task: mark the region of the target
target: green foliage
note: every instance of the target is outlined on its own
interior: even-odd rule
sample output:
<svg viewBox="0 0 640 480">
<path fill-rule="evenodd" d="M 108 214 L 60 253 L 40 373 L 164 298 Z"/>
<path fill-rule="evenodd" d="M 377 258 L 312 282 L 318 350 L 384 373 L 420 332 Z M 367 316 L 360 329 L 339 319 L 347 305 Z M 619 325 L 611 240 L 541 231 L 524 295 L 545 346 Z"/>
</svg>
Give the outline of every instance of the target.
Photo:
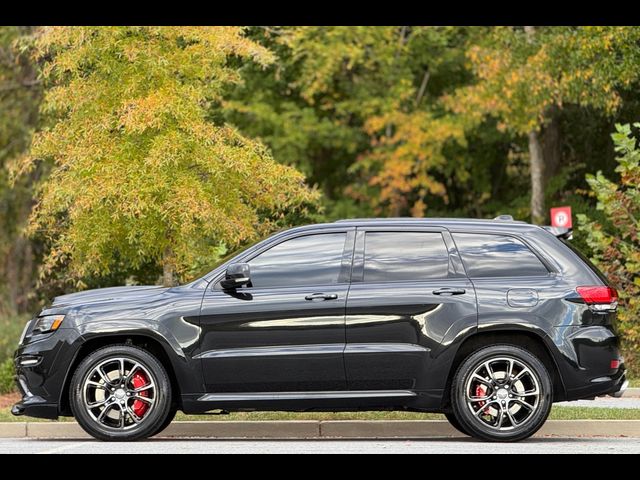
<svg viewBox="0 0 640 480">
<path fill-rule="evenodd" d="M 522 28 L 498 27 L 491 29 L 486 37 L 469 49 L 468 55 L 478 82 L 459 90 L 453 98 L 452 109 L 479 120 L 486 115 L 500 117 L 502 128 L 522 134 L 539 129 L 549 108 L 573 104 L 595 107 L 611 114 L 621 106 L 621 91 L 630 88 L 640 77 L 638 66 L 640 62 L 640 27 L 616 26 L 534 27 L 528 32 Z"/>
<path fill-rule="evenodd" d="M 594 211 L 595 199 L 584 196 L 586 174 L 600 171 L 615 184 L 617 177 L 610 135 L 613 124 L 639 119 L 640 27 L 535 27 L 535 35 L 527 35 L 523 27 L 407 26 L 258 26 L 248 27 L 0 27 L 0 163 L 24 174 L 11 187 L 4 168 L 0 168 L 0 311 L 29 311 L 35 270 L 44 263 L 38 294 L 45 300 L 63 291 L 131 283 L 155 283 L 165 265 L 178 271 L 181 279 L 190 278 L 237 245 L 284 225 L 349 217 L 405 215 L 492 217 L 506 212 L 523 221 L 530 217 L 529 151 L 523 134 L 533 127 L 543 129 L 550 108 L 559 128 L 560 162 L 546 177 L 547 204 L 571 204 L 576 212 L 607 225 L 605 212 Z M 306 207 L 318 200 L 303 184 L 301 176 L 324 194 L 320 212 Z M 37 206 L 32 216 L 30 241 L 20 235 L 31 209 L 35 183 Z M 575 232 L 576 244 L 588 253 L 593 249 L 584 232 Z M 29 158 L 24 160 L 36 125 L 40 127 Z M 47 94 L 38 115 L 43 85 Z"/>
<path fill-rule="evenodd" d="M 0 317 L 0 363 L 4 363 L 6 361 L 13 361 L 13 357 L 18 345 L 19 339 L 26 324 L 27 320 L 25 317 Z"/>
<path fill-rule="evenodd" d="M 638 136 L 634 134 L 630 125 L 619 125 L 613 137 L 618 158 L 618 166 L 616 171 L 620 176 L 620 183 L 611 182 L 600 172 L 587 178 L 597 202 L 597 209 L 605 214 L 607 221 L 597 222 L 584 215 L 579 216 L 580 231 L 585 234 L 587 243 L 592 250 L 594 262 L 618 289 L 621 297 L 621 310 L 619 314 L 619 325 L 623 338 L 623 345 L 630 370 L 636 376 L 640 375 L 640 300 L 640 189 L 640 149 L 638 145 Z M 635 128 L 640 128 L 640 124 L 635 124 Z"/>
<path fill-rule="evenodd" d="M 586 188 L 585 173 L 611 168 L 610 117 L 633 118 L 640 110 L 632 92 L 638 83 L 640 56 L 637 46 L 639 27 L 538 27 L 531 42 L 520 27 L 301 26 L 297 27 L 252 27 L 250 37 L 274 51 L 279 60 L 266 70 L 247 64 L 240 69 L 243 81 L 231 90 L 227 118 L 249 136 L 261 138 L 273 150 L 276 160 L 299 167 L 326 195 L 327 214 L 331 218 L 353 211 L 355 216 L 376 215 L 451 215 L 488 217 L 507 212 L 525 220 L 530 214 L 529 152 L 521 133 L 542 125 L 545 110 L 555 105 L 561 129 L 562 167 L 582 166 L 561 189 L 550 188 L 550 202 L 573 198 L 576 189 Z"/>
<path fill-rule="evenodd" d="M 25 326 L 27 320 L 23 317 L 0 317 L 0 394 L 10 393 L 15 390 L 14 378 L 15 374 L 13 356 L 17 348 L 20 336 Z"/>
<path fill-rule="evenodd" d="M 5 394 L 12 393 L 16 388 L 14 379 L 15 375 L 15 370 L 13 361 L 14 360 L 10 359 L 0 363 L 0 395 Z"/>
<path fill-rule="evenodd" d="M 9 181 L 7 165 L 28 150 L 37 120 L 41 91 L 36 69 L 24 51 L 23 43 L 32 31 L 32 27 L 0 26 L 0 315 L 13 314 L 27 310 L 31 303 L 28 295 L 33 285 L 36 268 L 34 258 L 33 245 L 23 238 L 22 231 L 31 209 L 33 189 L 33 177 L 29 176 L 14 184 Z"/>
<path fill-rule="evenodd" d="M 274 61 L 272 53 L 244 36 L 241 27 L 43 27 L 35 39 L 34 54 L 40 63 L 47 88 L 42 111 L 51 119 L 50 125 L 35 136 L 31 155 L 15 168 L 20 173 L 32 171 L 42 159 L 52 164 L 52 172 L 36 193 L 38 202 L 31 217 L 30 233 L 42 235 L 50 248 L 43 267 L 45 276 L 65 268 L 72 278 L 109 276 L 114 271 L 127 270 L 132 273 L 150 264 L 176 271 L 185 279 L 194 265 L 216 258 L 220 243 L 235 245 L 268 231 L 317 197 L 305 187 L 302 175 L 292 168 L 277 164 L 263 145 L 240 134 L 234 127 L 210 120 L 211 113 L 222 109 L 222 91 L 227 84 L 238 81 L 238 71 L 227 61 L 232 57 L 266 66 Z"/>
<path fill-rule="evenodd" d="M 285 163 L 298 165 L 327 195 L 329 217 L 345 211 L 345 195 L 362 214 L 407 214 L 412 210 L 420 215 L 428 198 L 440 204 L 448 202 L 443 180 L 452 176 L 468 177 L 456 158 L 444 154 L 447 147 L 465 144 L 460 123 L 439 104 L 438 97 L 465 81 L 464 45 L 472 31 L 464 27 L 336 26 L 305 26 L 301 27 L 255 28 L 252 37 L 278 52 L 279 63 L 269 69 L 242 68 L 244 83 L 233 91 L 230 118 L 250 135 L 261 137 L 273 150 L 276 158 Z"/>
</svg>

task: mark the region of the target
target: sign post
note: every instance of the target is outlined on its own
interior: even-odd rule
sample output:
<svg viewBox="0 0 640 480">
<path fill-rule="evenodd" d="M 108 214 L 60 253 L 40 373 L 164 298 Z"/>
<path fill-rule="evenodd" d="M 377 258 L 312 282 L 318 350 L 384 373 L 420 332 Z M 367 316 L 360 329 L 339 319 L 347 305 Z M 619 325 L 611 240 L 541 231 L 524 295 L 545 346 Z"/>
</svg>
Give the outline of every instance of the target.
<svg viewBox="0 0 640 480">
<path fill-rule="evenodd" d="M 572 216 L 572 207 L 559 207 L 557 208 L 551 208 L 551 219 L 552 227 L 560 228 L 573 229 Z"/>
</svg>

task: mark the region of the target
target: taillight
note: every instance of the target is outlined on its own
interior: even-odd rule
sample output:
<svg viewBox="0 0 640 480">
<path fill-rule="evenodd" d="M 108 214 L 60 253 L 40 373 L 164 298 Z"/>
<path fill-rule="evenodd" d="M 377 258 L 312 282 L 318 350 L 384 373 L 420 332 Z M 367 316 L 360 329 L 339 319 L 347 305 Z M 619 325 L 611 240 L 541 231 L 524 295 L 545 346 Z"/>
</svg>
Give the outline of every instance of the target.
<svg viewBox="0 0 640 480">
<path fill-rule="evenodd" d="M 610 305 L 617 304 L 618 300 L 618 293 L 614 288 L 605 286 L 585 286 L 583 287 L 578 287 L 577 290 L 578 293 L 587 305 Z"/>
</svg>

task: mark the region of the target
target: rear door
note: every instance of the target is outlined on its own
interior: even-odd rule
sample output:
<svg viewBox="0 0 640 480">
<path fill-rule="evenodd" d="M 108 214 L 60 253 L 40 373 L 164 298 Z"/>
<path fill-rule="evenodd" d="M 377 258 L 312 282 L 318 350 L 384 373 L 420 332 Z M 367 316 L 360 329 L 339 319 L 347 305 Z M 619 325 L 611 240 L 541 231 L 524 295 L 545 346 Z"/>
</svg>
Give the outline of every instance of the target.
<svg viewBox="0 0 640 480">
<path fill-rule="evenodd" d="M 562 278 L 555 274 L 542 258 L 537 255 L 523 239 L 509 234 L 490 232 L 453 232 L 452 234 L 467 272 L 473 283 L 477 293 L 479 308 L 479 326 L 496 325 L 502 326 L 526 323 L 539 326 L 549 319 L 552 303 L 565 297 L 568 291 L 572 291 L 576 287 L 564 285 Z"/>
<path fill-rule="evenodd" d="M 466 276 L 450 235 L 444 228 L 395 228 L 360 228 L 357 233 L 352 282 L 347 304 L 345 364 L 349 389 L 359 391 L 400 391 L 427 390 L 445 387 L 431 378 L 435 359 L 451 332 L 466 328 L 475 328 L 477 324 L 477 304 L 473 286 Z"/>
</svg>

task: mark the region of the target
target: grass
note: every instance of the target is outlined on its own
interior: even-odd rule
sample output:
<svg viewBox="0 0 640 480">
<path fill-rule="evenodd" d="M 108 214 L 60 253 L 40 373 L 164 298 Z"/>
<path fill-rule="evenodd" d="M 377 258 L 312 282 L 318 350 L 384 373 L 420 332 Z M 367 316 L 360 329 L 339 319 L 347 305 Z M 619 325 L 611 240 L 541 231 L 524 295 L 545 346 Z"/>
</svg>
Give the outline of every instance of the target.
<svg viewBox="0 0 640 480">
<path fill-rule="evenodd" d="M 336 420 L 363 420 L 367 421 L 386 420 L 445 420 L 444 416 L 435 414 L 400 412 L 370 412 L 336 413 L 291 413 L 269 412 L 256 412 L 254 413 L 237 413 L 221 416 L 189 416 L 179 413 L 175 421 L 282 421 L 305 420 L 325 421 Z M 614 409 L 553 407 L 550 419 L 555 420 L 640 420 L 640 409 Z M 29 419 L 25 417 L 13 417 L 8 409 L 0 409 L 0 422 L 21 422 L 28 421 L 38 422 L 47 420 Z M 61 421 L 72 421 L 72 419 L 61 419 Z"/>
<path fill-rule="evenodd" d="M 630 388 L 640 388 L 640 379 L 631 379 L 630 382 Z"/>
</svg>

